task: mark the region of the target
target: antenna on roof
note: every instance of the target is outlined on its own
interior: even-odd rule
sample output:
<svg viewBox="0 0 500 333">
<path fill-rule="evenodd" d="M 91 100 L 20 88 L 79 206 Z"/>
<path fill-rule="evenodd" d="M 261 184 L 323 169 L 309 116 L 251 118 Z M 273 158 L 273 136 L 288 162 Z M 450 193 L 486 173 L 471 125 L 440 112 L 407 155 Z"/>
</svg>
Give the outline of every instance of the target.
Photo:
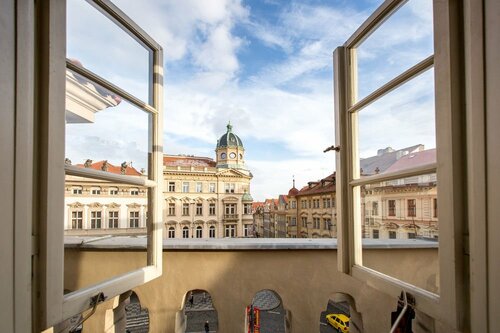
<svg viewBox="0 0 500 333">
<path fill-rule="evenodd" d="M 293 186 L 295 189 L 295 180 L 294 175 L 292 175 L 293 179 Z"/>
</svg>

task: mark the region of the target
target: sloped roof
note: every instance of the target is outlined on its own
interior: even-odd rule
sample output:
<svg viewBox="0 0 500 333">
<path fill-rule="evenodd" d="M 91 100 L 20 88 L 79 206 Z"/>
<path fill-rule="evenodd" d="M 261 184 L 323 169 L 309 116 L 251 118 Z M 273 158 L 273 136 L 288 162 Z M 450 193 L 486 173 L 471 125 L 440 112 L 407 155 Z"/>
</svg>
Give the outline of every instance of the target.
<svg viewBox="0 0 500 333">
<path fill-rule="evenodd" d="M 360 166 L 363 175 L 372 175 L 377 173 L 376 170 L 378 167 L 378 173 L 382 173 L 384 172 L 401 157 L 407 154 L 415 152 L 419 150 L 423 150 L 423 145 L 420 144 L 408 147 L 397 150 L 393 150 L 389 147 L 379 150 L 379 153 L 375 156 L 360 159 Z"/>
<path fill-rule="evenodd" d="M 436 162 L 436 149 L 431 149 L 422 151 L 419 152 L 411 153 L 402 157 L 398 160 L 385 171 L 386 173 L 395 172 L 429 164 Z"/>
<path fill-rule="evenodd" d="M 215 167 L 216 163 L 212 158 L 206 157 L 193 156 L 183 155 L 163 155 L 163 162 L 164 166 L 189 166 L 206 167 Z"/>
<path fill-rule="evenodd" d="M 306 186 L 301 189 L 297 195 L 297 196 L 301 196 L 315 194 L 327 193 L 331 193 L 336 191 L 336 176 L 335 171 L 334 173 L 316 182 L 310 182 L 310 186 Z"/>
<path fill-rule="evenodd" d="M 101 161 L 100 161 L 93 163 L 92 163 L 87 167 L 96 170 L 104 171 L 109 172 L 116 174 L 122 174 L 122 167 L 120 166 L 116 166 L 110 163 L 105 160 Z M 124 175 L 137 176 L 141 176 L 142 174 L 133 167 L 128 165 L 125 169 Z M 83 168 L 85 168 L 85 164 L 76 164 L 75 166 Z M 106 163 L 106 168 L 104 167 L 105 165 Z"/>
</svg>

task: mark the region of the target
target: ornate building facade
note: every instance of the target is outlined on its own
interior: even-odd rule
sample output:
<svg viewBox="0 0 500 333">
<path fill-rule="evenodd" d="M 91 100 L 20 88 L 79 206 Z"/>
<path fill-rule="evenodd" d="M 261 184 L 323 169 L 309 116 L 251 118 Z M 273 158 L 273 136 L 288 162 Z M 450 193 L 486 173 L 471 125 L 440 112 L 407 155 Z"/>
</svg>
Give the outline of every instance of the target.
<svg viewBox="0 0 500 333">
<path fill-rule="evenodd" d="M 80 177 L 67 175 L 65 185 L 65 235 L 92 235 L 96 236 L 114 234 L 138 235 L 146 233 L 147 205 L 147 189 L 143 187 L 113 183 Z M 82 165 L 76 165 L 80 167 L 137 177 L 147 177 L 124 162 L 120 167 L 113 165 L 106 161 L 93 162 L 88 160 Z"/>
<path fill-rule="evenodd" d="M 244 155 L 245 150 L 242 141 L 232 130 L 232 126 L 228 123 L 226 133 L 218 140 L 215 151 L 216 159 L 205 157 L 178 155 L 165 155 L 163 162 L 165 208 L 163 220 L 165 224 L 164 234 L 166 238 L 211 238 L 234 237 L 249 237 L 253 231 L 252 203 L 253 199 L 250 194 L 250 182 L 253 176 L 245 166 Z"/>
</svg>

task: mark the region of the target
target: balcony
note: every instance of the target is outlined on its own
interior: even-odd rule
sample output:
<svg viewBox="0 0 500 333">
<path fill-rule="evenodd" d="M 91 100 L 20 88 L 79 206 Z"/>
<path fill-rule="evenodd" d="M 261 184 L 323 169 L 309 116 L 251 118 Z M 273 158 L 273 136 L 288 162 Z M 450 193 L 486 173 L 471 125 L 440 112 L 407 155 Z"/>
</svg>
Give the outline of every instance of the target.
<svg viewBox="0 0 500 333">
<path fill-rule="evenodd" d="M 179 325 L 185 322 L 183 308 L 186 295 L 192 290 L 203 290 L 208 292 L 218 315 L 218 333 L 243 332 L 246 307 L 259 290 L 272 290 L 279 295 L 287 312 L 288 327 L 286 332 L 320 332 L 320 314 L 339 291 L 348 294 L 355 300 L 355 305 L 362 317 L 362 329 L 358 331 L 353 327 L 351 332 L 386 332 L 390 331 L 390 314 L 396 307 L 397 300 L 368 286 L 362 282 L 337 271 L 337 245 L 335 239 L 175 239 L 163 241 L 163 254 L 164 268 L 162 277 L 133 290 L 140 300 L 141 307 L 149 312 L 149 332 L 184 332 Z M 146 260 L 146 239 L 116 236 L 112 239 L 106 239 L 81 244 L 86 237 L 67 239 L 65 261 L 65 289 L 75 290 L 87 286 L 107 277 L 127 271 Z M 418 241 L 368 240 L 364 245 L 366 263 L 372 267 L 424 288 L 431 281 L 437 281 L 438 252 L 437 243 Z M 109 323 L 110 317 L 118 306 L 118 296 L 99 305 L 96 314 L 83 324 L 83 332 L 103 332 Z"/>
<path fill-rule="evenodd" d="M 224 222 L 229 222 L 238 221 L 239 217 L 239 215 L 237 214 L 224 214 L 224 218 L 223 216 Z"/>
</svg>

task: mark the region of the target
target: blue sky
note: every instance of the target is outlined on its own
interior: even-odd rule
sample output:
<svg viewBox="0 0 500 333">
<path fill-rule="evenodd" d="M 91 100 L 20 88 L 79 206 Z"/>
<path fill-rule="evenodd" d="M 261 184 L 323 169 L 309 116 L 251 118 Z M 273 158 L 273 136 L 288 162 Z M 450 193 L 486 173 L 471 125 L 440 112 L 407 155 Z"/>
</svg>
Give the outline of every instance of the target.
<svg viewBox="0 0 500 333">
<path fill-rule="evenodd" d="M 378 0 L 352 1 L 327 1 L 153 0 L 146 1 L 114 0 L 116 4 L 162 45 L 165 53 L 165 101 L 164 152 L 171 154 L 191 154 L 215 158 L 214 149 L 217 140 L 225 131 L 227 122 L 231 121 L 234 130 L 245 143 L 247 165 L 254 175 L 250 191 L 257 201 L 287 193 L 295 176 L 298 187 L 329 175 L 335 168 L 334 154 L 321 152 L 334 141 L 332 51 L 341 45 L 382 1 Z M 69 0 L 68 5 L 68 57 L 80 60 L 84 66 L 142 98 L 146 96 L 147 52 L 124 33 L 101 18 L 95 10 L 82 0 Z M 431 0 L 411 0 L 403 9 L 389 20 L 358 49 L 359 78 L 363 85 L 358 94 L 362 96 L 432 53 Z M 389 145 L 397 148 L 421 142 L 430 148 L 434 146 L 432 76 L 431 72 L 417 82 L 411 82 L 370 106 L 363 120 L 369 130 L 360 139 L 360 155 L 367 157 Z M 108 159 L 116 163 L 125 160 L 140 161 L 144 153 L 141 149 L 148 124 L 139 124 L 134 117 L 124 119 L 118 116 L 120 136 L 113 135 L 109 124 L 117 124 L 106 109 L 90 130 L 68 127 L 67 153 L 76 163 L 88 156 L 94 159 Z M 122 103 L 114 114 L 125 108 L 137 115 L 141 113 Z M 389 115 L 377 116 L 381 110 L 392 110 Z"/>
</svg>

